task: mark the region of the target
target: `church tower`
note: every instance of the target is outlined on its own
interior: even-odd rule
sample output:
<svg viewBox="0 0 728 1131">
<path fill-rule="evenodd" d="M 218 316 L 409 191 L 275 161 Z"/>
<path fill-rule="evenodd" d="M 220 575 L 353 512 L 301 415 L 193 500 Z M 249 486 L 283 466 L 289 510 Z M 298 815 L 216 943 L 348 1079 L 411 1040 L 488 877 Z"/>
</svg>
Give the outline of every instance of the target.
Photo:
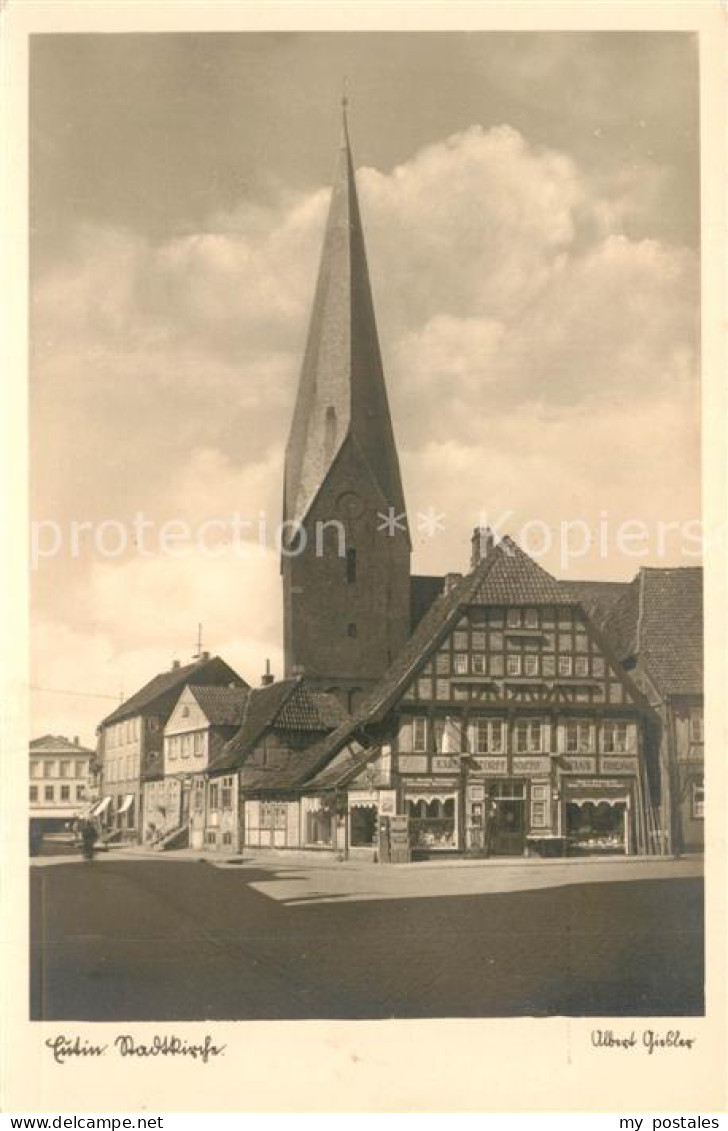
<svg viewBox="0 0 728 1131">
<path fill-rule="evenodd" d="M 342 133 L 310 325 L 286 455 L 284 494 L 284 544 L 282 554 L 285 665 L 287 676 L 301 672 L 323 689 L 336 691 L 346 707 L 355 709 L 366 691 L 378 680 L 409 636 L 410 541 L 405 516 L 405 504 L 377 333 L 344 101 Z M 384 518 L 391 515 L 396 520 L 385 526 Z"/>
</svg>

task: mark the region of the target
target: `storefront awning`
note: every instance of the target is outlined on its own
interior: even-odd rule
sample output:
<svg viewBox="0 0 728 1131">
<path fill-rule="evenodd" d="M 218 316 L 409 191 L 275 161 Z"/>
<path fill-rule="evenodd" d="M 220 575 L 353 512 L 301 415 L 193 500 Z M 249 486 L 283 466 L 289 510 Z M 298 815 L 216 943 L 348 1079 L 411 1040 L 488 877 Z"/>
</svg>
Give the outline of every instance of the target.
<svg viewBox="0 0 728 1131">
<path fill-rule="evenodd" d="M 626 795 L 619 797 L 587 796 L 573 796 L 567 795 L 566 799 L 568 804 L 582 805 L 589 804 L 597 805 L 601 804 L 605 804 L 609 806 L 628 805 L 628 798 Z"/>
<path fill-rule="evenodd" d="M 132 794 L 125 795 L 124 800 L 121 806 L 117 811 L 117 815 L 120 815 L 128 811 L 131 807 L 134 801 L 134 795 Z"/>
<path fill-rule="evenodd" d="M 111 796 L 107 795 L 98 802 L 91 810 L 89 816 L 97 817 L 103 814 L 109 806 L 111 802 Z"/>
</svg>

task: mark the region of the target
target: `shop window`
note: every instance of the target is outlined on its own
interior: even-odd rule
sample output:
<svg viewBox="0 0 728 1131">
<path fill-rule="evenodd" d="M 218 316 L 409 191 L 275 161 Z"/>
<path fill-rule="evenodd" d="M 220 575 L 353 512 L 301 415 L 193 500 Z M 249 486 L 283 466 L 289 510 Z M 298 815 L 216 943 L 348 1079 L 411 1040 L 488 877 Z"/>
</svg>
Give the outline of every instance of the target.
<svg viewBox="0 0 728 1131">
<path fill-rule="evenodd" d="M 626 849 L 626 805 L 624 801 L 590 800 L 585 799 L 569 801 L 566 807 L 566 832 L 569 843 L 569 851 L 576 854 L 603 853 L 624 853 Z"/>
<path fill-rule="evenodd" d="M 540 721 L 528 720 L 520 720 L 515 723 L 514 732 L 514 745 L 516 753 L 523 754 L 540 752 L 542 748 L 542 725 Z"/>
<path fill-rule="evenodd" d="M 356 805 L 351 808 L 350 821 L 350 842 L 352 847 L 372 846 L 376 838 L 377 822 L 377 807 L 373 805 Z"/>
<path fill-rule="evenodd" d="M 407 812 L 409 819 L 410 842 L 413 846 L 433 850 L 451 849 L 456 847 L 455 811 L 455 799 L 451 797 L 429 797 L 431 798 L 407 799 Z"/>
<path fill-rule="evenodd" d="M 693 783 L 692 788 L 692 815 L 693 819 L 700 820 L 704 819 L 704 783 L 702 779 Z"/>
<path fill-rule="evenodd" d="M 305 828 L 306 843 L 313 846 L 330 846 L 332 842 L 333 819 L 331 813 L 322 809 L 318 809 L 306 812 Z"/>
</svg>

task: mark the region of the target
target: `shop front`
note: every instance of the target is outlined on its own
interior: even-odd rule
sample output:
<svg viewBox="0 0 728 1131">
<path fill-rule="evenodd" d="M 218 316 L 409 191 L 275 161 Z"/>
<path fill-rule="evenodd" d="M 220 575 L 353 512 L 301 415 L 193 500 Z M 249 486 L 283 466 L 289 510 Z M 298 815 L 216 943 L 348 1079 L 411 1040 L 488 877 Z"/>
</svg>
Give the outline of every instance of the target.
<svg viewBox="0 0 728 1131">
<path fill-rule="evenodd" d="M 408 820 L 410 843 L 412 850 L 430 852 L 456 851 L 460 848 L 459 823 L 459 798 L 457 790 L 423 790 L 407 787 L 404 793 L 404 810 Z"/>
<path fill-rule="evenodd" d="M 563 801 L 563 827 L 568 855 L 628 855 L 634 851 L 635 831 L 633 824 L 634 807 L 633 788 L 631 782 L 587 780 L 566 783 Z"/>
</svg>

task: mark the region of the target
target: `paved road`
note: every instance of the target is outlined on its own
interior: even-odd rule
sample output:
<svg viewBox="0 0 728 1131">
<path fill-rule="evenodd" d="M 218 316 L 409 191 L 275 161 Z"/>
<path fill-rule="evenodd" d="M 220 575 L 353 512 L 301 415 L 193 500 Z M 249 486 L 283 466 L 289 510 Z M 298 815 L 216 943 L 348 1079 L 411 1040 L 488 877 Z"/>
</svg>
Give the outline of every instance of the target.
<svg viewBox="0 0 728 1131">
<path fill-rule="evenodd" d="M 702 883 L 697 877 L 575 883 L 521 891 L 422 896 L 388 890 L 386 898 L 351 901 L 328 890 L 305 898 L 275 897 L 276 877 L 290 888 L 291 872 L 256 863 L 225 869 L 187 860 L 99 859 L 90 864 L 53 862 L 32 869 L 32 1017 L 59 1020 L 146 1020 L 593 1015 L 697 1015 L 703 1011 Z"/>
</svg>

